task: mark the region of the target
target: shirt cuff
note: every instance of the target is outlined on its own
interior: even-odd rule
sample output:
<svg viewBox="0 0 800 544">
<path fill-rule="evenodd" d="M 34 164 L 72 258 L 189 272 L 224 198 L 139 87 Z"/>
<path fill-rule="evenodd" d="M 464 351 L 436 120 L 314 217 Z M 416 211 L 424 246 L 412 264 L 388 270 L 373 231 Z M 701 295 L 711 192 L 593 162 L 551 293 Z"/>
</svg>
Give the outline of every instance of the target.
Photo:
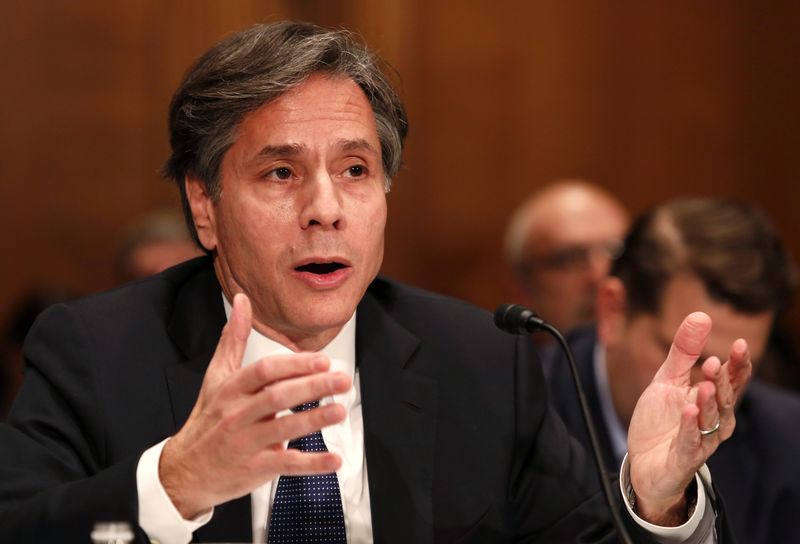
<svg viewBox="0 0 800 544">
<path fill-rule="evenodd" d="M 707 499 L 704 486 L 704 480 L 710 483 L 710 473 L 704 464 L 695 476 L 696 481 L 697 497 L 696 505 L 690 517 L 684 524 L 674 527 L 664 527 L 652 524 L 639 517 L 634 510 L 629 498 L 633 487 L 630 482 L 630 466 L 628 462 L 628 457 L 626 453 L 620 471 L 619 485 L 626 506 L 629 513 L 638 524 L 649 532 L 660 542 L 664 544 L 682 543 L 690 540 L 698 530 L 706 510 L 706 503 Z"/>
<path fill-rule="evenodd" d="M 164 544 L 186 544 L 190 542 L 193 532 L 210 521 L 213 515 L 213 508 L 191 520 L 184 519 L 175 507 L 163 487 L 159 477 L 158 469 L 161 452 L 168 439 L 165 440 L 145 451 L 140 458 L 136 471 L 139 512 L 139 524 L 151 540 Z"/>
</svg>

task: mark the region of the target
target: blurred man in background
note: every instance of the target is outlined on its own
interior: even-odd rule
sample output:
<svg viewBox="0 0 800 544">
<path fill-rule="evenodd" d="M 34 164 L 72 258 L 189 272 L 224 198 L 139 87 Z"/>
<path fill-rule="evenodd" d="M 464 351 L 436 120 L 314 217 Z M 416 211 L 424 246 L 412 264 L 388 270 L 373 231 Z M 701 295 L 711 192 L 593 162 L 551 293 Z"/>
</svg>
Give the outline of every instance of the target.
<svg viewBox="0 0 800 544">
<path fill-rule="evenodd" d="M 117 257 L 116 268 L 116 278 L 118 283 L 125 283 L 158 273 L 181 262 L 200 256 L 202 252 L 192 240 L 183 217 L 178 212 L 165 210 L 147 214 L 129 227 L 124 234 Z"/>
<path fill-rule="evenodd" d="M 506 261 L 513 274 L 513 299 L 535 311 L 545 320 L 563 332 L 593 321 L 595 292 L 599 283 L 606 275 L 612 258 L 620 252 L 622 239 L 629 223 L 628 212 L 614 196 L 601 188 L 581 180 L 565 180 L 551 184 L 531 195 L 513 214 L 506 230 L 504 242 Z M 535 339 L 544 341 L 548 337 L 542 336 Z"/>
<path fill-rule="evenodd" d="M 670 202 L 639 218 L 625 241 L 624 253 L 613 263 L 609 277 L 602 282 L 597 297 L 597 327 L 579 329 L 569 336 L 609 470 L 616 470 L 627 448 L 627 431 L 637 399 L 652 380 L 670 346 L 671 332 L 687 312 L 702 310 L 712 317 L 714 327 L 704 353 L 698 353 L 699 361 L 713 355 L 725 359 L 731 340 L 747 337 L 755 364 L 764 352 L 777 313 L 787 304 L 795 286 L 795 268 L 772 225 L 762 213 L 748 206 L 727 201 L 695 199 Z M 800 446 L 797 424 L 800 419 L 800 397 L 755 380 L 748 387 L 736 410 L 737 426 L 734 435 L 708 460 L 716 484 L 722 493 L 737 540 L 751 544 L 800 541 L 800 475 L 795 465 Z M 589 443 L 565 359 L 546 361 L 545 370 L 554 403 L 573 434 L 585 444 Z"/>
</svg>

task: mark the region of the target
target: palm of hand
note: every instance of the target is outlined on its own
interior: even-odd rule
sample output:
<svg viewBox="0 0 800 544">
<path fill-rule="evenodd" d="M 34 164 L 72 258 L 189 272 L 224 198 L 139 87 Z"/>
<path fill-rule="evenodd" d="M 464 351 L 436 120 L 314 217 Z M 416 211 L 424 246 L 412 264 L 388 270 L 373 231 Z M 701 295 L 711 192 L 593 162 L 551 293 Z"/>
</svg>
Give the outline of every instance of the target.
<svg viewBox="0 0 800 544">
<path fill-rule="evenodd" d="M 685 504 L 685 491 L 697 471 L 719 445 L 731 435 L 735 426 L 733 408 L 751 373 L 752 367 L 746 342 L 740 339 L 733 343 L 728 361 L 723 365 L 717 357 L 709 357 L 702 365 L 703 380 L 695 384 L 690 384 L 690 373 L 702 351 L 711 329 L 711 322 L 708 316 L 698 312 L 687 317 L 678 329 L 668 356 L 651 383 L 640 397 L 633 414 L 629 428 L 628 437 L 631 482 L 640 504 L 650 513 L 662 513 L 671 510 L 671 521 L 675 521 L 676 508 Z M 716 429 L 704 434 L 700 429 Z"/>
<path fill-rule="evenodd" d="M 695 404 L 696 392 L 689 386 L 688 374 L 684 384 L 652 382 L 639 399 L 630 424 L 628 436 L 632 483 L 639 493 L 653 496 L 681 496 L 686 486 L 686 474 L 694 474 L 716 447 L 711 441 L 695 440 L 687 444 L 679 441 L 682 416 L 687 409 L 691 411 Z"/>
</svg>

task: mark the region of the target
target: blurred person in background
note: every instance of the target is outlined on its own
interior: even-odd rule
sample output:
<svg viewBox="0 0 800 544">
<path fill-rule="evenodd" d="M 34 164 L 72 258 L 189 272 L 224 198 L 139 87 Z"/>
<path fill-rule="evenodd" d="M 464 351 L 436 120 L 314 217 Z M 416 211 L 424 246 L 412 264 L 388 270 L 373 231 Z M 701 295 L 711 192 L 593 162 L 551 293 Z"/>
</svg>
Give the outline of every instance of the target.
<svg viewBox="0 0 800 544">
<path fill-rule="evenodd" d="M 715 324 L 705 350 L 698 354 L 698 362 L 712 355 L 725 359 L 731 340 L 747 337 L 755 366 L 764 353 L 776 316 L 789 302 L 796 283 L 795 267 L 771 222 L 760 211 L 744 204 L 712 199 L 686 199 L 663 204 L 638 219 L 625 241 L 624 253 L 613 263 L 609 277 L 602 282 L 597 295 L 597 326 L 577 329 L 569 337 L 609 470 L 616 470 L 627 448 L 627 432 L 636 401 L 651 381 L 670 347 L 672 331 L 688 312 L 704 311 Z M 800 396 L 753 379 L 735 410 L 737 425 L 733 436 L 707 462 L 726 505 L 730 521 L 739 542 L 754 544 L 800 541 L 800 473 L 795 466 L 800 450 Z M 566 360 L 562 356 L 544 362 L 552 401 L 572 432 L 584 445 L 589 443 Z"/>
<path fill-rule="evenodd" d="M 513 213 L 506 229 L 504 243 L 506 262 L 512 274 L 512 299 L 529 308 L 563 333 L 594 320 L 594 299 L 598 284 L 606 276 L 611 260 L 621 249 L 622 239 L 629 224 L 629 215 L 624 207 L 612 194 L 597 186 L 583 180 L 562 180 L 551 184 L 532 194 Z M 550 341 L 545 335 L 534 339 L 540 344 Z"/>
<path fill-rule="evenodd" d="M 121 242 L 116 262 L 116 275 L 117 283 L 125 283 L 158 273 L 170 267 L 203 254 L 191 238 L 183 216 L 176 211 L 163 210 L 148 214 L 138 220 L 127 229 Z"/>
</svg>

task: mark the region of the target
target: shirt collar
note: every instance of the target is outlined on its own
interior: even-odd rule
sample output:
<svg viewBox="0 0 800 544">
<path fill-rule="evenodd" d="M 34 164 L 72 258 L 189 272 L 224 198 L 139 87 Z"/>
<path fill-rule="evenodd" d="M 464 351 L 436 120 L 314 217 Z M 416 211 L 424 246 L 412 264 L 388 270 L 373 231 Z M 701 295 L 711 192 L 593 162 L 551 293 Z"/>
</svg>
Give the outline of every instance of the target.
<svg viewBox="0 0 800 544">
<path fill-rule="evenodd" d="M 343 372 L 355 380 L 355 333 L 356 315 L 354 311 L 354 313 L 335 338 L 319 351 L 328 357 L 331 362 L 331 371 Z M 268 356 L 294 353 L 289 348 L 263 335 L 256 330 L 252 329 L 247 342 L 242 362 L 243 366 Z M 223 294 L 223 303 L 225 309 L 226 319 L 230 317 L 231 305 Z M 334 400 L 339 400 L 337 395 Z"/>
<path fill-rule="evenodd" d="M 605 423 L 616 460 L 621 463 L 627 450 L 627 432 L 618 417 L 614 408 L 607 375 L 605 346 L 598 340 L 594 346 L 594 354 L 593 358 L 595 383 L 603 419 Z"/>
</svg>

